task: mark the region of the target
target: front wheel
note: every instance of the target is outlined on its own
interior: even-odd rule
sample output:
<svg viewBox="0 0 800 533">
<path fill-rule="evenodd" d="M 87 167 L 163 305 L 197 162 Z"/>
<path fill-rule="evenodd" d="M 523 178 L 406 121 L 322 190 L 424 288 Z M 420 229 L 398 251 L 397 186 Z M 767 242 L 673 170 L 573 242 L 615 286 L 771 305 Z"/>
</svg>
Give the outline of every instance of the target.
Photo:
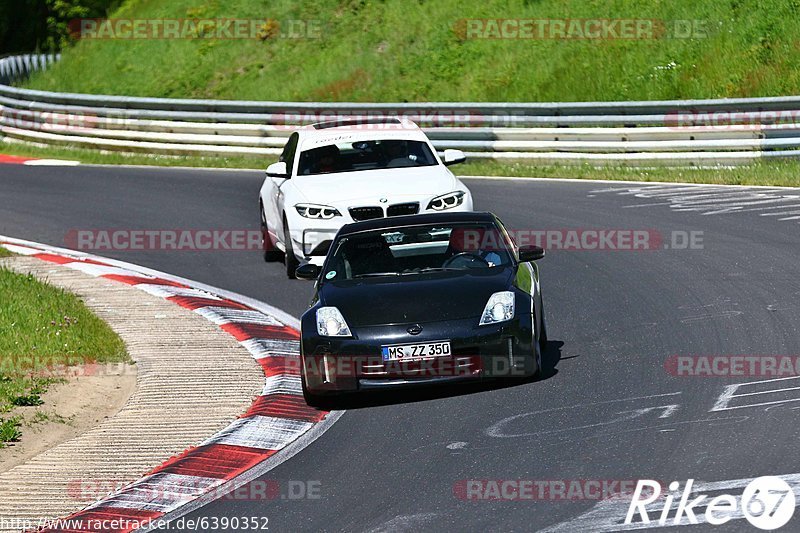
<svg viewBox="0 0 800 533">
<path fill-rule="evenodd" d="M 276 248 L 272 242 L 268 232 L 268 227 L 263 207 L 261 205 L 260 210 L 262 240 L 263 256 L 264 262 L 276 262 L 282 260 L 283 254 Z"/>
<path fill-rule="evenodd" d="M 546 347 L 548 341 L 546 323 L 545 313 L 542 300 L 540 311 L 541 316 L 540 321 L 539 344 L 542 351 L 544 351 Z"/>
<path fill-rule="evenodd" d="M 288 223 L 284 220 L 284 236 L 286 253 L 285 251 L 285 264 L 287 277 L 290 279 L 296 279 L 295 271 L 300 265 L 299 261 L 296 257 L 293 250 L 292 238 L 289 229 Z"/>
</svg>

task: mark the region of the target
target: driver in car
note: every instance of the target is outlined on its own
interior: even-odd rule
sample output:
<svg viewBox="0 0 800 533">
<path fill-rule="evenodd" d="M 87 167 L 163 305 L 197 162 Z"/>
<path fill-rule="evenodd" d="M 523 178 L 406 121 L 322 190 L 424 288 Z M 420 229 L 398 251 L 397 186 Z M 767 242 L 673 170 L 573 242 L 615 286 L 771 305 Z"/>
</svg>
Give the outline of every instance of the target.
<svg viewBox="0 0 800 533">
<path fill-rule="evenodd" d="M 393 168 L 415 166 L 416 155 L 410 154 L 409 153 L 407 142 L 404 140 L 388 140 L 384 142 L 384 149 L 387 159 L 387 168 Z"/>
<path fill-rule="evenodd" d="M 502 238 L 494 232 L 488 232 L 482 229 L 473 229 L 455 228 L 451 234 L 448 249 L 448 254 L 450 258 L 460 255 L 465 258 L 474 257 L 482 259 L 490 267 L 496 266 L 503 263 L 503 258 L 499 252 L 507 253 L 501 250 L 498 239 Z"/>
</svg>

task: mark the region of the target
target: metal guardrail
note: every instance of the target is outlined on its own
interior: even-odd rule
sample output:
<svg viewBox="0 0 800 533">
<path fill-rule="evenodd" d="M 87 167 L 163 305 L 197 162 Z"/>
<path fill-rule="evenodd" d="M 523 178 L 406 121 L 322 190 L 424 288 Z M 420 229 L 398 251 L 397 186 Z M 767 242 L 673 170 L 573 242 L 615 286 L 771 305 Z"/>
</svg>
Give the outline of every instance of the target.
<svg viewBox="0 0 800 533">
<path fill-rule="evenodd" d="M 58 56 L 27 55 L 0 58 L 0 135 L 10 140 L 111 150 L 179 155 L 277 155 L 291 131 L 299 125 L 342 116 L 370 117 L 402 116 L 419 122 L 437 149 L 455 148 L 464 150 L 471 157 L 499 159 L 530 159 L 546 163 L 725 165 L 749 163 L 762 158 L 800 157 L 800 97 L 634 102 L 566 103 L 334 103 L 203 100 L 148 98 L 47 92 L 9 86 L 58 60 Z"/>
</svg>

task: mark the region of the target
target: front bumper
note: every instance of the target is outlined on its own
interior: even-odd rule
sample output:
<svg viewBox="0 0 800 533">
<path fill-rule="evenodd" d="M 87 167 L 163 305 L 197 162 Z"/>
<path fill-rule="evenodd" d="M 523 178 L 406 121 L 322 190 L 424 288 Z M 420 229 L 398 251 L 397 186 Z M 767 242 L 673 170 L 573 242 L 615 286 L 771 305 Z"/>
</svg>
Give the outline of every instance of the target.
<svg viewBox="0 0 800 533">
<path fill-rule="evenodd" d="M 433 384 L 473 379 L 530 375 L 536 369 L 531 314 L 522 314 L 503 324 L 478 326 L 476 318 L 421 323 L 423 330 L 419 335 L 410 335 L 406 329 L 414 323 L 384 326 L 355 327 L 353 338 L 320 337 L 316 331 L 313 311 L 303 317 L 301 347 L 303 370 L 308 391 L 318 394 Z M 382 360 L 381 349 L 383 345 L 432 342 L 449 340 L 451 345 L 451 355 L 403 362 Z"/>
<path fill-rule="evenodd" d="M 361 204 L 351 206 L 335 205 L 342 215 L 329 219 L 310 219 L 302 217 L 293 209 L 287 211 L 293 249 L 298 260 L 322 266 L 329 247 L 337 232 L 343 225 L 356 222 L 349 213 L 349 207 L 356 207 Z M 393 200 L 392 204 L 414 202 L 420 201 L 420 208 L 417 214 L 442 212 L 424 208 L 433 197 L 423 199 L 398 197 Z M 471 212 L 473 208 L 472 195 L 468 192 L 463 203 L 444 212 Z M 382 207 L 386 216 L 386 208 L 391 204 L 382 204 L 376 207 Z"/>
</svg>

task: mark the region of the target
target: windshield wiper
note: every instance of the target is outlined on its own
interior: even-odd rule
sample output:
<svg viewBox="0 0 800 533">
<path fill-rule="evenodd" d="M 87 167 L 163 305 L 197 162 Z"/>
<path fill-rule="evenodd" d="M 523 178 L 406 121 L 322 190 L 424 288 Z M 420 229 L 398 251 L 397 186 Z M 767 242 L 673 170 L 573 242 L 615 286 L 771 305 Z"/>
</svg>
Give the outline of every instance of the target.
<svg viewBox="0 0 800 533">
<path fill-rule="evenodd" d="M 412 270 L 406 272 L 402 272 L 402 275 L 415 274 L 434 272 L 451 271 L 462 270 L 464 269 L 460 269 L 448 267 L 447 268 L 443 267 L 427 267 L 425 268 Z"/>
<path fill-rule="evenodd" d="M 375 277 L 398 276 L 401 274 L 398 272 L 377 272 L 375 273 L 366 273 L 353 276 L 353 279 L 358 278 Z"/>
</svg>

